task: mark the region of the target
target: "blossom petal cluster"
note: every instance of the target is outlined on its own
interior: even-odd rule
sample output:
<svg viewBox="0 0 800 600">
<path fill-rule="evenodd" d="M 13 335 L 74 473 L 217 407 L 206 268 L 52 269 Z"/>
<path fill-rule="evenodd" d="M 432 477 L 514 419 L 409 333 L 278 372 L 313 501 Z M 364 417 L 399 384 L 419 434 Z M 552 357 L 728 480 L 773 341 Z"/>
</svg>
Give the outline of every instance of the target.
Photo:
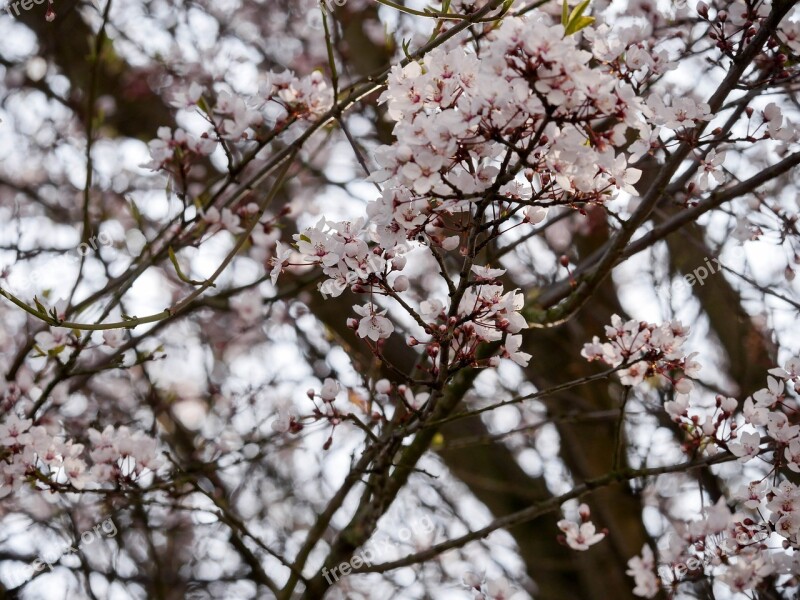
<svg viewBox="0 0 800 600">
<path fill-rule="evenodd" d="M 59 435 L 54 435 L 43 425 L 33 425 L 32 419 L 22 418 L 12 412 L 0 424 L 0 498 L 18 490 L 28 481 L 49 486 L 53 489 L 61 489 L 64 485 L 77 489 L 90 489 L 109 483 L 135 482 L 143 473 L 155 471 L 163 464 L 156 440 L 140 431 L 133 431 L 124 426 L 118 427 L 107 426 L 102 432 L 88 429 L 88 446 Z"/>
<path fill-rule="evenodd" d="M 680 393 L 688 393 L 692 388 L 692 383 L 688 378 L 696 375 L 701 367 L 694 359 L 693 354 L 687 356 L 683 348 L 690 330 L 679 321 L 672 321 L 659 325 L 633 320 L 624 321 L 617 315 L 613 315 L 611 325 L 606 327 L 607 342 L 601 342 L 598 336 L 594 336 L 592 342 L 584 345 L 580 355 L 590 361 L 599 361 L 617 369 L 622 365 L 629 365 L 619 371 L 621 381 L 624 385 L 637 386 L 653 376 L 672 383 Z"/>
<path fill-rule="evenodd" d="M 172 130 L 167 127 L 158 128 L 158 137 L 148 143 L 151 160 L 143 166 L 156 170 L 163 170 L 180 179 L 192 166 L 213 153 L 220 144 L 235 144 L 245 149 L 246 145 L 276 135 L 283 141 L 290 141 L 298 136 L 303 124 L 318 118 L 331 108 L 334 94 L 323 76 L 318 70 L 304 77 L 298 77 L 287 69 L 281 73 L 267 72 L 257 94 L 251 97 L 240 96 L 226 89 L 208 90 L 196 82 L 192 83 L 186 91 L 176 93 L 171 105 L 186 110 L 197 109 L 209 124 L 208 130 L 196 135 L 179 128 Z"/>
<path fill-rule="evenodd" d="M 711 574 L 735 592 L 751 593 L 767 578 L 796 573 L 800 565 L 800 488 L 792 479 L 792 473 L 800 473 L 800 414 L 798 410 L 797 389 L 800 378 L 800 358 L 789 358 L 783 367 L 770 368 L 766 386 L 742 401 L 719 395 L 712 410 L 694 401 L 690 394 L 677 394 L 677 399 L 666 403 L 665 408 L 670 417 L 685 433 L 684 450 L 694 456 L 699 452 L 712 456 L 726 451 L 762 475 L 733 493 L 730 507 L 723 497 L 695 520 L 674 520 L 675 533 L 668 547 L 660 549 L 658 576 L 651 550 L 646 547 L 642 556 L 631 559 L 628 572 L 636 581 L 635 595 L 654 598 L 659 588 L 659 581 L 664 585 L 679 582 L 685 577 Z"/>
<path fill-rule="evenodd" d="M 603 202 L 621 189 L 631 192 L 641 173 L 628 165 L 625 156 L 613 150 L 629 128 L 648 134 L 647 108 L 628 85 L 612 73 L 590 66 L 591 53 L 579 49 L 573 36 L 564 37 L 562 27 L 549 24 L 546 16 L 534 10 L 528 18 L 508 18 L 493 35 L 479 57 L 461 48 L 431 51 L 422 62 L 394 68 L 382 98 L 395 121 L 396 143 L 380 148 L 375 157 L 381 168 L 370 177 L 388 187 L 382 196 L 367 210 L 377 226 L 376 239 L 384 248 L 422 233 L 439 246 L 452 237 L 438 222 L 438 216 L 472 211 L 476 202 L 494 187 L 503 199 L 528 203 L 535 194 L 549 205 L 575 198 Z M 531 170 L 530 182 L 502 180 L 498 162 L 508 155 L 510 171 Z M 614 126 L 588 135 L 589 125 L 602 117 L 610 119 Z"/>
</svg>

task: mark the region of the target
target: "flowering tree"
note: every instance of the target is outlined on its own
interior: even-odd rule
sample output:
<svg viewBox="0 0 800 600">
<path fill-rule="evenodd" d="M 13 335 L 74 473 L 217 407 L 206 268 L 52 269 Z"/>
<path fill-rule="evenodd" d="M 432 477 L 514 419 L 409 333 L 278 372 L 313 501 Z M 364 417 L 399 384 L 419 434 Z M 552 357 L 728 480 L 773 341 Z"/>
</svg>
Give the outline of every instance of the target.
<svg viewBox="0 0 800 600">
<path fill-rule="evenodd" d="M 31 1 L 13 4 L 0 22 L 2 279 L 0 283 L 0 592 L 11 598 L 197 598 L 794 598 L 800 584 L 800 429 L 797 265 L 800 261 L 798 214 L 800 14 L 793 0 L 721 0 L 711 3 L 448 0 L 432 5 L 384 0 L 235 0 L 220 2 Z"/>
</svg>

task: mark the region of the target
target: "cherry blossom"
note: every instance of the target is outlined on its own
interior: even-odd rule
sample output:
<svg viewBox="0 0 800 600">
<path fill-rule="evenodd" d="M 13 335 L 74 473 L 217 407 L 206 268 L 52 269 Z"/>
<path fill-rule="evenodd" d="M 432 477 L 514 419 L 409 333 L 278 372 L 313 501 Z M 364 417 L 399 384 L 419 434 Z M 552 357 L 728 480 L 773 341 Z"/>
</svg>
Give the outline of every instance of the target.
<svg viewBox="0 0 800 600">
<path fill-rule="evenodd" d="M 796 382 L 800 376 L 800 359 L 792 357 L 787 361 L 783 368 L 778 367 L 768 370 L 769 373 L 785 381 L 790 380 Z M 769 382 L 772 378 L 767 378 Z"/>
<path fill-rule="evenodd" d="M 588 550 L 589 547 L 601 541 L 605 536 L 605 532 L 597 532 L 594 524 L 589 520 L 590 516 L 589 509 L 586 504 L 580 504 L 578 511 L 582 522 L 577 522 L 565 519 L 560 520 L 557 524 L 559 528 L 565 535 L 565 542 L 574 550 L 583 551 Z"/>
<path fill-rule="evenodd" d="M 385 317 L 386 310 L 377 311 L 373 305 L 368 303 L 361 306 L 354 306 L 354 311 L 362 317 L 358 322 L 357 327 L 357 334 L 363 338 L 368 338 L 374 341 L 382 339 L 388 338 L 394 330 L 394 328 L 390 320 Z"/>
<path fill-rule="evenodd" d="M 520 349 L 522 342 L 522 335 L 509 335 L 506 339 L 503 352 L 505 356 L 513 361 L 520 366 L 524 367 L 528 366 L 530 360 L 532 355 L 528 353 L 520 351 Z"/>
<path fill-rule="evenodd" d="M 655 573 L 655 558 L 652 549 L 648 546 L 644 544 L 640 556 L 634 556 L 628 562 L 628 569 L 625 573 L 634 578 L 635 584 L 633 591 L 634 594 L 640 597 L 649 598 L 655 597 L 659 592 L 660 588 L 658 579 Z"/>
<path fill-rule="evenodd" d="M 605 533 L 597 533 L 593 523 L 584 523 L 579 525 L 572 522 L 562 520 L 558 526 L 566 535 L 566 542 L 573 550 L 586 550 L 592 545 L 596 544 L 605 537 Z"/>
<path fill-rule="evenodd" d="M 760 435 L 756 432 L 744 432 L 740 438 L 740 442 L 729 444 L 729 450 L 738 457 L 740 461 L 745 462 L 759 453 L 760 445 Z"/>
</svg>

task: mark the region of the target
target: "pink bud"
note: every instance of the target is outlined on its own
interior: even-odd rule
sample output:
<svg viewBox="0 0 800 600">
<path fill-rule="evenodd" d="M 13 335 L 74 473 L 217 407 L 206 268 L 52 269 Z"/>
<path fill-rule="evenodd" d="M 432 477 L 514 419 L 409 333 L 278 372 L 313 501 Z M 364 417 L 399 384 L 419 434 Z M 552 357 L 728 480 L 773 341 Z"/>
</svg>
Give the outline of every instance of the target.
<svg viewBox="0 0 800 600">
<path fill-rule="evenodd" d="M 441 244 L 442 248 L 448 251 L 452 251 L 459 247 L 460 242 L 460 238 L 456 235 L 457 236 L 451 236 L 444 239 Z"/>
<path fill-rule="evenodd" d="M 409 289 L 409 280 L 407 276 L 401 275 L 396 278 L 393 285 L 395 291 L 399 292 L 403 292 Z"/>
</svg>

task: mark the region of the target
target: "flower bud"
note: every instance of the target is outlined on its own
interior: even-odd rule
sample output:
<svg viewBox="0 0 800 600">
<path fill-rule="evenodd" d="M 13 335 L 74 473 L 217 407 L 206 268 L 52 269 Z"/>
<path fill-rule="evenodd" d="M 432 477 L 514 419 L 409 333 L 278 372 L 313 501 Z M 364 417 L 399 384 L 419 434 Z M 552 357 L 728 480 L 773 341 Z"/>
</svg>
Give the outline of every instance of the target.
<svg viewBox="0 0 800 600">
<path fill-rule="evenodd" d="M 444 239 L 441 243 L 442 248 L 448 251 L 452 251 L 459 247 L 460 241 L 459 236 L 455 235 L 456 236 L 451 236 Z"/>
<path fill-rule="evenodd" d="M 409 280 L 407 276 L 401 275 L 396 278 L 394 282 L 393 287 L 397 292 L 403 292 L 409 289 Z"/>
</svg>

